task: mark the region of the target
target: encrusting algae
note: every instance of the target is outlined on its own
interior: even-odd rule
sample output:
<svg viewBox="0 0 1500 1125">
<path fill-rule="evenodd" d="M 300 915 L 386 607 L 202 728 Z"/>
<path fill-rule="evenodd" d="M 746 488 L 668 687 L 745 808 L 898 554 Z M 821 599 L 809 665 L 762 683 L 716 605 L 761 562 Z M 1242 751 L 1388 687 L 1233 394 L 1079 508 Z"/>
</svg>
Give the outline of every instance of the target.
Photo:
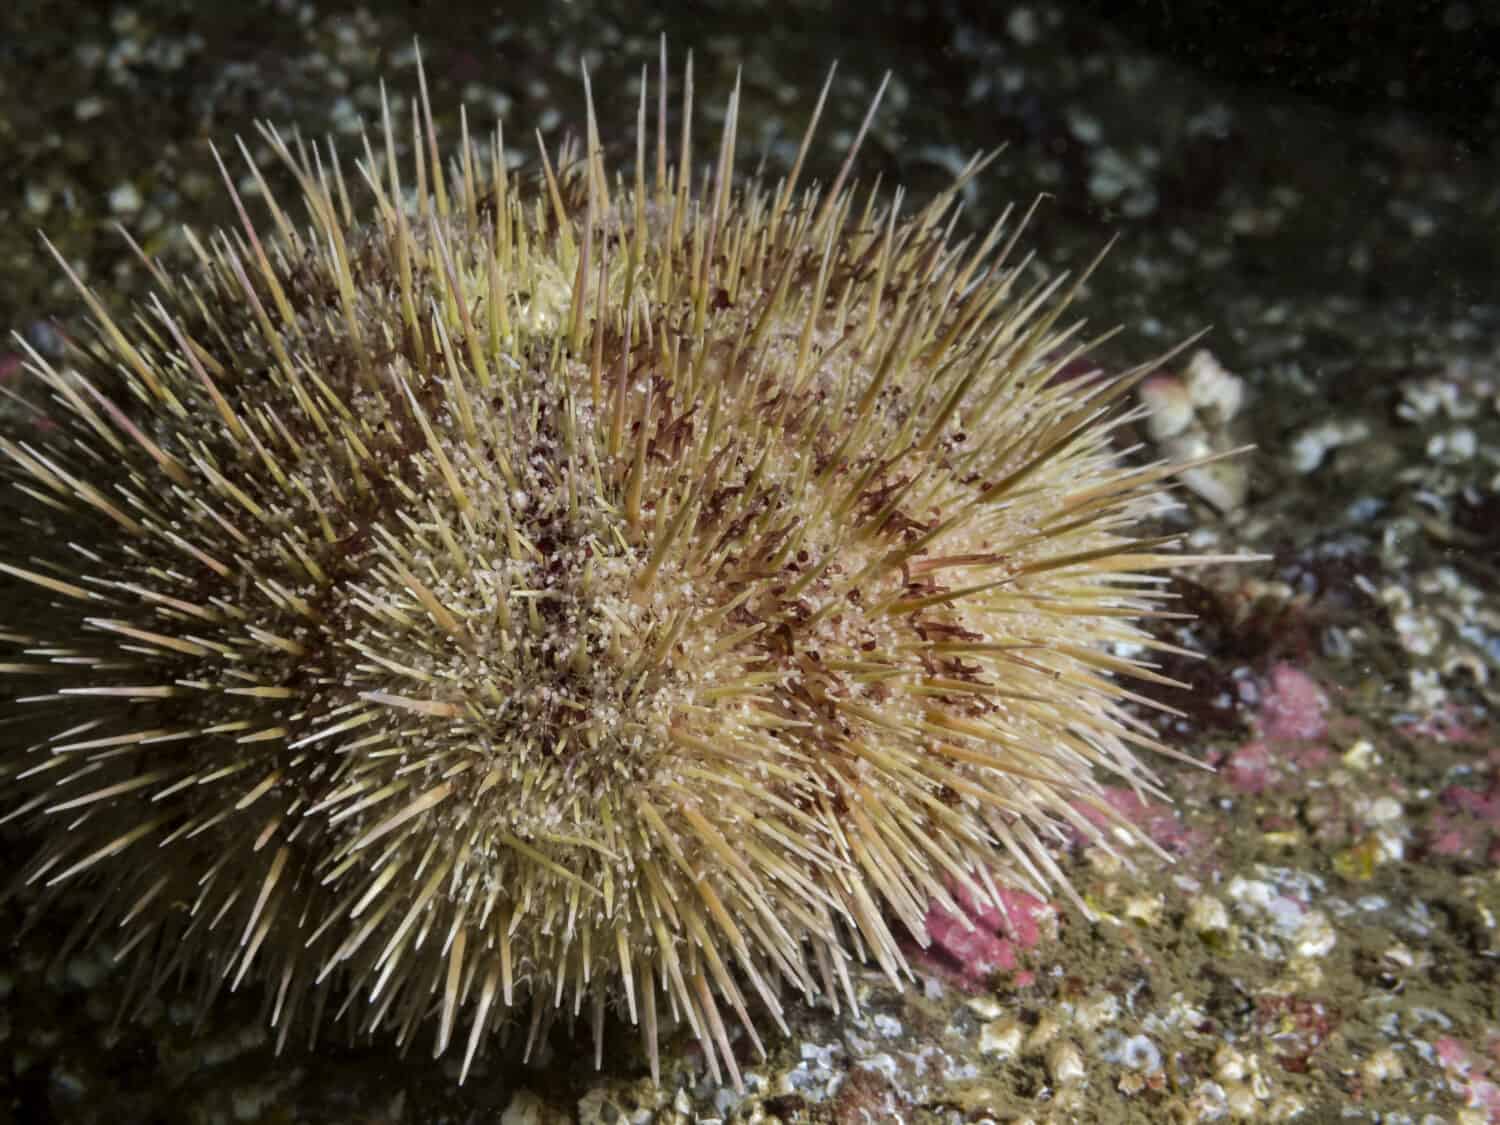
<svg viewBox="0 0 1500 1125">
<path fill-rule="evenodd" d="M 77 940 L 106 936 L 130 967 L 128 1008 L 188 977 L 206 1008 L 219 988 L 261 983 L 278 1037 L 334 1020 L 462 1051 L 464 1074 L 493 1031 L 520 1009 L 530 1048 L 556 1015 L 590 1014 L 598 1059 L 607 1009 L 639 1024 L 655 1075 L 659 1023 L 687 1020 L 717 1081 L 739 1082 L 734 1026 L 757 1048 L 791 992 L 854 1004 L 850 963 L 871 958 L 895 981 L 907 972 L 896 932 L 924 941 L 929 903 L 998 902 L 997 884 L 1069 890 L 1048 849 L 1063 830 L 1144 840 L 1104 802 L 1101 777 L 1154 793 L 1136 749 L 1164 750 L 1130 711 L 1121 676 L 1168 683 L 1134 654 L 1160 647 L 1140 622 L 1163 611 L 1157 571 L 1192 561 L 1134 533 L 1179 466 L 1121 464 L 1112 446 L 1128 391 L 1149 371 L 1077 377 L 1081 324 L 1060 325 L 1072 287 L 1011 258 L 1022 225 L 1008 213 L 977 241 L 953 240 L 957 195 L 984 160 L 920 212 L 850 184 L 855 149 L 826 191 L 799 184 L 822 98 L 790 175 L 774 187 L 734 182 L 737 90 L 712 163 L 695 186 L 690 62 L 679 137 L 667 138 L 665 47 L 651 159 L 644 74 L 633 170 L 614 178 L 605 167 L 591 100 L 583 151 L 541 157 L 543 189 L 532 194 L 508 176 L 499 133 L 442 164 L 425 87 L 412 115 L 414 170 L 401 168 L 390 121 L 348 177 L 334 154 L 261 130 L 300 186 L 303 226 L 240 145 L 270 217 L 255 223 L 225 170 L 241 227 L 190 242 L 195 259 L 179 277 L 144 256 L 156 293 L 130 320 L 114 319 L 65 263 L 98 328 L 66 368 L 29 355 L 58 427 L 51 436 L 1 439 L 27 528 L 6 546 L 0 570 L 45 610 L 6 632 L 11 711 L 41 726 L 41 740 L 0 750 L 4 819 L 37 845 L 18 877 L 38 913 L 67 894 L 87 905 Z"/>
</svg>

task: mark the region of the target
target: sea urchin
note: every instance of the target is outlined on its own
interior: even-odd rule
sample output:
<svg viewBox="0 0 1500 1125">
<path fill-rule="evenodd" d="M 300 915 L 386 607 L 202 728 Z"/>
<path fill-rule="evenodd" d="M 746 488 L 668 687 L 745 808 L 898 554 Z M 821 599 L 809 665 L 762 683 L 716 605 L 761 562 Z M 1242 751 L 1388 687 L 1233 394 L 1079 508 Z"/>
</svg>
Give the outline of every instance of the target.
<svg viewBox="0 0 1500 1125">
<path fill-rule="evenodd" d="M 641 1025 L 654 1071 L 660 1006 L 692 1025 L 714 1072 L 739 1083 L 731 1021 L 758 1047 L 755 1010 L 780 1023 L 786 991 L 852 998 L 850 962 L 871 957 L 894 980 L 906 970 L 893 926 L 925 940 L 924 911 L 960 891 L 993 902 L 997 884 L 1063 884 L 1045 841 L 1066 826 L 1097 836 L 1085 808 L 1108 814 L 1098 774 L 1149 787 L 1133 748 L 1156 748 L 1115 677 L 1160 678 L 1119 646 L 1152 646 L 1139 620 L 1160 610 L 1152 573 L 1183 559 L 1131 533 L 1173 470 L 1122 465 L 1111 446 L 1133 376 L 1075 378 L 1079 325 L 1058 326 L 1072 290 L 1008 256 L 1022 224 L 1006 216 L 973 244 L 950 239 L 960 182 L 918 213 L 848 183 L 854 149 L 827 191 L 800 187 L 798 165 L 775 188 L 734 183 L 737 91 L 711 166 L 694 186 L 690 64 L 677 158 L 669 161 L 664 92 L 650 160 L 644 74 L 633 171 L 610 178 L 591 107 L 581 150 L 542 160 L 537 193 L 508 177 L 499 134 L 442 165 L 425 88 L 412 113 L 414 172 L 401 169 L 387 107 L 382 149 L 366 143 L 355 181 L 331 155 L 261 130 L 300 188 L 306 226 L 280 205 L 242 144 L 270 217 L 257 228 L 236 193 L 240 230 L 189 241 L 196 260 L 178 277 L 143 255 L 156 295 L 123 323 L 66 266 L 95 319 L 94 339 L 63 367 L 29 356 L 57 427 L 49 437 L 2 438 L 26 528 L 11 536 L 0 571 L 50 603 L 5 634 L 19 709 L 44 733 L 0 753 L 6 816 L 38 844 L 19 876 L 38 909 L 76 887 L 86 923 L 129 961 L 136 1002 L 187 969 L 206 1005 L 218 987 L 259 979 L 278 1033 L 337 1017 L 408 1040 L 430 1022 L 440 1053 L 459 1035 L 465 1072 L 490 1031 L 525 1006 L 533 1039 L 556 1012 L 591 1011 L 596 1045 L 609 1006 Z"/>
</svg>

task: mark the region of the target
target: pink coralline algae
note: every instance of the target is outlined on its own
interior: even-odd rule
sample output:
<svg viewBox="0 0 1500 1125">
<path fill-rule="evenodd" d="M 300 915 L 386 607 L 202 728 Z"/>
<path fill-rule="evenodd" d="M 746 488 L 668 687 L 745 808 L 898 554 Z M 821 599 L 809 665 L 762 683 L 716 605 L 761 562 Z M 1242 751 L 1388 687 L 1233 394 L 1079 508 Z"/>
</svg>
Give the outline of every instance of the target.
<svg viewBox="0 0 1500 1125">
<path fill-rule="evenodd" d="M 1327 697 L 1310 676 L 1284 661 L 1273 666 L 1269 672 L 1265 696 L 1258 716 L 1260 732 L 1263 738 L 1273 741 L 1315 741 L 1326 737 L 1328 731 L 1327 714 L 1329 705 Z"/>
<path fill-rule="evenodd" d="M 1103 796 L 1109 808 L 1137 827 L 1155 844 L 1170 856 L 1186 856 L 1197 852 L 1208 842 L 1203 835 L 1187 828 L 1176 811 L 1167 804 L 1152 800 L 1131 789 L 1121 786 L 1110 786 L 1105 789 Z M 1101 829 L 1107 829 L 1112 822 L 1106 813 L 1090 805 L 1080 803 L 1074 806 L 1082 816 Z M 1083 844 L 1088 842 L 1080 832 L 1075 837 L 1075 843 Z"/>
<path fill-rule="evenodd" d="M 1484 1058 L 1476 1061 L 1465 1044 L 1452 1036 L 1441 1036 L 1431 1044 L 1439 1061 L 1448 1074 L 1451 1085 L 1460 1092 L 1467 1108 L 1484 1110 L 1491 1125 L 1500 1125 L 1500 1087 L 1490 1075 L 1491 1067 Z"/>
<path fill-rule="evenodd" d="M 948 888 L 960 910 L 957 914 L 933 902 L 924 918 L 931 945 L 924 951 L 913 951 L 913 959 L 923 967 L 940 975 L 964 991 L 978 991 L 994 972 L 1014 972 L 1020 968 L 1019 954 L 1055 937 L 1057 913 L 1052 905 L 1025 892 L 1011 888 L 999 888 L 1000 910 L 981 902 L 961 886 L 951 883 Z M 1017 973 L 1017 983 L 1025 983 L 1030 974 Z"/>
<path fill-rule="evenodd" d="M 1481 776 L 1477 783 L 1449 785 L 1439 793 L 1439 808 L 1432 813 L 1426 826 L 1425 838 L 1429 854 L 1462 861 L 1482 861 L 1500 867 L 1500 777 L 1493 772 L 1500 750 L 1490 754 L 1488 781 Z"/>
<path fill-rule="evenodd" d="M 1222 771 L 1230 786 L 1240 793 L 1248 795 L 1257 795 L 1270 788 L 1272 781 L 1271 754 L 1265 743 L 1255 740 L 1235 750 L 1225 762 Z"/>
<path fill-rule="evenodd" d="M 1396 724 L 1411 735 L 1428 739 L 1445 744 L 1468 744 L 1480 741 L 1486 735 L 1486 727 L 1478 713 L 1449 701 L 1437 710 L 1408 717 L 1405 721 L 1398 719 Z"/>
<path fill-rule="evenodd" d="M 1218 764 L 1228 785 L 1239 794 L 1257 796 L 1282 784 L 1287 767 L 1305 770 L 1325 766 L 1331 754 L 1323 743 L 1329 731 L 1327 695 L 1308 674 L 1283 661 L 1271 667 L 1263 682 L 1259 707 L 1253 719 L 1256 737 L 1233 751 Z"/>
</svg>

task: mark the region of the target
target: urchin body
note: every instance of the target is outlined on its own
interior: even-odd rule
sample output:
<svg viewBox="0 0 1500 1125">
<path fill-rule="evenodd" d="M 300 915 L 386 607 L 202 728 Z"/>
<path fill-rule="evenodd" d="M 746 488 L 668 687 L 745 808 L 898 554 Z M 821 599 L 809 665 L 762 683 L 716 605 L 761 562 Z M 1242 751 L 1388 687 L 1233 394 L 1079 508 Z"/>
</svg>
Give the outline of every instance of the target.
<svg viewBox="0 0 1500 1125">
<path fill-rule="evenodd" d="M 738 1082 L 729 1024 L 780 1018 L 783 992 L 847 993 L 851 960 L 870 956 L 895 978 L 905 967 L 892 927 L 923 937 L 924 910 L 961 888 L 987 901 L 997 879 L 1034 886 L 1054 881 L 1044 837 L 1103 805 L 1099 770 L 1146 785 L 1132 747 L 1154 745 L 1124 709 L 1118 674 L 1152 674 L 1114 649 L 1149 642 L 1138 621 L 1154 609 L 1150 571 L 1181 561 L 1131 534 L 1167 473 L 1119 465 L 1110 443 L 1126 381 L 1055 379 L 1077 353 L 1058 288 L 1005 261 L 1012 234 L 1002 223 L 973 247 L 947 239 L 952 192 L 913 216 L 871 194 L 734 185 L 734 102 L 710 175 L 694 190 L 689 129 L 646 159 L 644 90 L 634 176 L 607 175 L 591 117 L 582 159 L 549 164 L 536 194 L 507 181 L 498 135 L 484 155 L 467 141 L 444 176 L 429 115 L 416 121 L 415 173 L 399 168 L 387 118 L 384 152 L 366 145 L 359 181 L 265 133 L 300 181 L 307 220 L 272 202 L 268 220 L 194 244 L 198 260 L 179 278 L 152 267 L 159 292 L 131 324 L 117 323 L 89 296 L 100 330 L 78 371 L 32 362 L 53 391 L 56 441 L 3 440 L 33 533 L 0 569 L 52 601 L 45 624 L 10 634 L 14 678 L 48 737 L 0 754 L 9 815 L 38 841 L 21 879 L 50 895 L 83 886 L 149 996 L 185 965 L 206 982 L 262 981 L 279 1029 L 340 1017 L 408 1039 L 431 1023 L 438 1051 L 459 1039 L 468 1061 L 515 1007 L 532 1021 L 617 1007 L 643 1026 L 654 1067 L 658 1011 L 679 1013 Z"/>
</svg>

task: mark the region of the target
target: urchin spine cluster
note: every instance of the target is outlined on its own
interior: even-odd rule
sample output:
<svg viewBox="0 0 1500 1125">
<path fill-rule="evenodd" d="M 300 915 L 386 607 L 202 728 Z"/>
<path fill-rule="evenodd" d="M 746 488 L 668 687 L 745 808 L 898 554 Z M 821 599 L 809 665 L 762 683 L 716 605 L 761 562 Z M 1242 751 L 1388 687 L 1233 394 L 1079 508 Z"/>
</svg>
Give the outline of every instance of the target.
<svg viewBox="0 0 1500 1125">
<path fill-rule="evenodd" d="M 541 154 L 542 191 L 511 183 L 498 126 L 486 157 L 464 131 L 457 161 L 443 169 L 425 87 L 412 111 L 415 190 L 405 190 L 388 106 L 381 153 L 366 139 L 359 167 L 374 213 L 361 221 L 336 156 L 261 131 L 297 182 L 310 221 L 300 229 L 245 150 L 271 220 L 258 229 L 225 170 L 241 229 L 190 242 L 196 261 L 177 278 L 143 255 L 157 294 L 125 325 L 64 264 L 98 324 L 79 371 L 29 356 L 64 427 L 54 442 L 3 438 L 35 553 L 0 562 L 0 571 L 50 598 L 47 617 L 4 634 L 18 653 L 2 670 L 45 686 L 16 704 L 48 733 L 0 755 L 0 782 L 37 850 L 20 875 L 42 908 L 75 886 L 88 902 L 85 926 L 130 962 L 133 1002 L 186 974 L 207 1006 L 218 987 L 261 979 L 279 1035 L 335 1017 L 409 1041 L 429 1021 L 440 1053 L 466 1022 L 463 1071 L 512 1008 L 529 1004 L 529 1044 L 559 1012 L 590 1011 L 597 1053 L 611 1003 L 641 1026 L 654 1075 L 661 1004 L 700 1038 L 714 1076 L 740 1080 L 727 1014 L 760 1050 L 753 1008 L 783 1025 L 785 990 L 854 1002 L 850 963 L 872 957 L 894 981 L 906 971 L 893 920 L 922 940 L 928 902 L 999 901 L 995 881 L 1068 890 L 1046 844 L 1064 826 L 1099 837 L 1085 807 L 1137 837 L 1103 802 L 1099 772 L 1151 789 L 1133 748 L 1159 750 L 1116 678 L 1164 679 L 1133 653 L 1158 647 L 1139 622 L 1162 611 L 1153 572 L 1186 560 L 1132 534 L 1174 469 L 1122 465 L 1111 447 L 1123 395 L 1143 373 L 1061 379 L 1089 345 L 1058 321 L 1075 289 L 1009 258 L 1022 225 L 1008 213 L 975 243 L 952 240 L 958 192 L 984 162 L 920 212 L 848 185 L 858 138 L 828 191 L 798 186 L 827 84 L 789 175 L 773 189 L 734 183 L 738 89 L 710 169 L 693 185 L 691 62 L 676 161 L 668 160 L 665 48 L 652 174 L 643 72 L 633 179 L 610 181 L 591 103 L 582 153 Z"/>
</svg>

